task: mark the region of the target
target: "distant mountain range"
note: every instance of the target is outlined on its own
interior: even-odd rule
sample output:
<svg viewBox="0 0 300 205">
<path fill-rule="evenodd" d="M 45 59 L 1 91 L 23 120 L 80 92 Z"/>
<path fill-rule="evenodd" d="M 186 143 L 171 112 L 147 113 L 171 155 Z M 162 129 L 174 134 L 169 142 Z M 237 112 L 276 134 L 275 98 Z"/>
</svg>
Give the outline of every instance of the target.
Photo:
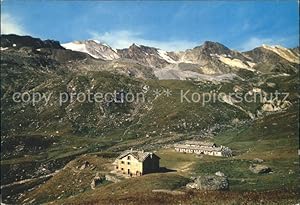
<svg viewBox="0 0 300 205">
<path fill-rule="evenodd" d="M 87 105 L 91 108 L 85 108 L 81 102 L 71 103 L 65 108 L 55 104 L 57 100 L 53 99 L 52 105 L 36 105 L 33 111 L 31 106 L 25 103 L 21 106 L 13 102 L 11 97 L 14 92 L 29 92 L 38 91 L 58 93 L 62 91 L 69 93 L 76 91 L 86 92 L 91 91 L 112 91 L 116 90 L 135 91 L 153 93 L 159 84 L 166 85 L 158 88 L 168 87 L 178 91 L 179 87 L 186 89 L 208 91 L 215 90 L 227 92 L 234 92 L 253 93 L 258 91 L 268 97 L 267 91 L 278 89 L 293 91 L 297 88 L 297 81 L 299 70 L 299 48 L 289 49 L 278 46 L 269 46 L 265 45 L 246 52 L 239 52 L 228 48 L 220 43 L 208 41 L 197 47 L 178 52 L 169 52 L 156 48 L 134 44 L 124 49 L 114 49 L 107 45 L 94 40 L 78 41 L 61 45 L 58 41 L 48 40 L 44 41 L 40 39 L 28 36 L 8 35 L 1 35 L 1 102 L 4 110 L 12 110 L 4 116 L 2 129 L 8 132 L 19 132 L 21 127 L 25 129 L 24 124 L 28 126 L 38 120 L 40 128 L 44 122 L 44 130 L 53 123 L 57 123 L 53 115 L 62 117 L 68 124 L 63 125 L 74 132 L 89 132 L 96 130 L 102 133 L 107 129 L 114 132 L 113 127 L 118 128 L 130 124 L 127 118 L 127 112 L 135 116 L 131 118 L 137 120 L 142 116 L 148 117 L 153 115 L 156 120 L 160 119 L 158 113 L 162 113 L 162 104 L 166 107 L 173 103 L 171 98 L 159 103 L 152 108 L 155 98 L 151 99 L 148 103 L 129 104 L 124 107 L 103 104 L 99 107 L 93 104 Z M 221 112 L 228 113 L 234 111 L 238 118 L 244 117 L 252 119 L 259 117 L 264 110 L 279 110 L 282 103 L 284 108 L 291 103 L 295 104 L 292 97 L 288 102 L 262 102 L 250 104 L 235 104 L 234 99 L 224 102 L 232 108 L 223 107 Z M 179 103 L 169 112 L 184 113 L 185 106 Z M 162 129 L 172 131 L 173 122 L 170 118 Z M 215 125 L 219 118 L 218 112 L 212 111 L 216 114 L 209 126 Z M 201 127 L 193 127 L 197 129 L 207 129 L 205 120 L 200 120 Z M 115 116 L 115 122 L 110 118 L 120 112 L 123 113 L 121 118 Z M 54 108 L 50 115 L 41 115 L 40 112 L 46 112 Z M 198 112 L 197 107 L 191 107 L 191 113 Z M 281 85 L 277 85 L 276 78 L 281 78 Z M 141 133 L 147 133 L 150 128 L 145 128 Z M 16 118 L 14 113 L 19 113 L 20 116 Z M 27 110 L 24 114 L 24 106 Z M 197 117 L 192 121 L 198 121 Z M 142 126 L 148 126 L 147 122 Z M 207 114 L 206 108 L 203 113 Z M 140 106 L 145 106 L 142 110 Z M 158 128 L 153 128 L 155 132 Z"/>
<path fill-rule="evenodd" d="M 114 49 L 108 45 L 95 40 L 76 41 L 60 45 L 59 42 L 50 40 L 43 41 L 39 39 L 28 36 L 6 35 L 1 35 L 1 50 L 23 47 L 31 47 L 37 49 L 52 49 L 54 53 L 60 53 L 54 56 L 57 59 L 68 59 L 70 64 L 75 60 L 80 60 L 79 67 L 75 65 L 76 69 L 81 70 L 83 66 L 85 70 L 94 70 L 97 64 L 101 64 L 101 68 L 109 71 L 113 70 L 125 74 L 141 78 L 176 79 L 197 79 L 202 77 L 202 75 L 218 75 L 238 72 L 244 70 L 256 73 L 270 73 L 274 72 L 289 73 L 297 73 L 299 62 L 299 47 L 290 49 L 279 46 L 273 46 L 263 45 L 247 52 L 241 52 L 232 50 L 217 42 L 206 41 L 201 45 L 184 51 L 176 52 L 170 52 L 155 48 L 142 45 L 132 44 L 129 48 L 121 49 Z M 84 56 L 77 52 L 88 54 L 88 56 Z"/>
</svg>

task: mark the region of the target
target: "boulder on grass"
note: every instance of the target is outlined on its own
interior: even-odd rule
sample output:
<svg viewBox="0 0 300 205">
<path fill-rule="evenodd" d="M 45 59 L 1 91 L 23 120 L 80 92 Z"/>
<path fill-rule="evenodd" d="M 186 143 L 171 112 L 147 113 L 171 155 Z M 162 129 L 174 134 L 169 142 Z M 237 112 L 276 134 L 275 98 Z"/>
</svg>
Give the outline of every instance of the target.
<svg viewBox="0 0 300 205">
<path fill-rule="evenodd" d="M 257 174 L 261 174 L 268 173 L 272 171 L 271 168 L 265 165 L 257 164 L 252 164 L 251 166 L 250 164 L 249 170 L 254 173 Z"/>
<path fill-rule="evenodd" d="M 195 180 L 195 181 L 186 185 L 187 188 L 189 188 L 201 190 L 209 190 L 213 191 L 220 190 L 227 190 L 229 189 L 229 185 L 227 177 L 223 176 L 209 175 L 205 176 L 198 176 Z"/>
</svg>

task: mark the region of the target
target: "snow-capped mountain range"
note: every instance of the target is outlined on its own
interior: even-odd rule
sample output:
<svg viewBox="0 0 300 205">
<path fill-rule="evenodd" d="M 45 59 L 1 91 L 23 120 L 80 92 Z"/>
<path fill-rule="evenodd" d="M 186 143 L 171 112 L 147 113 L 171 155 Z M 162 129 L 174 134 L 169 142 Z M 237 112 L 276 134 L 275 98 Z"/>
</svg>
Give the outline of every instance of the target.
<svg viewBox="0 0 300 205">
<path fill-rule="evenodd" d="M 206 60 L 217 59 L 221 62 L 230 66 L 247 69 L 251 69 L 255 64 L 249 55 L 236 51 L 231 50 L 220 43 L 207 41 L 202 45 L 185 51 L 177 52 L 168 52 L 157 48 L 145 46 L 144 45 L 132 44 L 129 48 L 121 49 L 115 49 L 104 43 L 102 43 L 96 40 L 85 40 L 83 41 L 76 41 L 63 44 L 61 45 L 65 48 L 74 51 L 84 52 L 97 59 L 109 60 L 113 60 L 121 58 L 127 58 L 142 62 L 152 67 L 160 67 L 162 66 L 157 64 L 177 64 L 181 63 L 196 64 L 203 64 Z M 278 45 L 272 46 L 263 44 L 262 46 L 257 48 L 265 49 L 274 53 L 290 62 L 299 64 L 299 51 L 298 53 Z"/>
<path fill-rule="evenodd" d="M 192 78 L 195 79 L 204 78 L 204 75 L 226 75 L 235 74 L 239 72 L 266 73 L 278 72 L 283 73 L 298 73 L 299 69 L 299 47 L 291 49 L 285 48 L 281 46 L 275 46 L 263 45 L 247 52 L 241 52 L 233 50 L 217 42 L 206 41 L 203 44 L 187 50 L 178 52 L 170 52 L 162 50 L 158 48 L 135 44 L 123 49 L 115 49 L 104 43 L 94 40 L 89 40 L 77 41 L 66 43 L 60 45 L 59 42 L 49 40 L 43 41 L 39 39 L 28 36 L 6 35 L 1 35 L 1 51 L 6 52 L 10 49 L 18 49 L 22 47 L 33 47 L 37 52 L 41 52 L 41 48 L 50 49 L 53 57 L 60 62 L 66 63 L 68 68 L 78 70 L 106 70 L 120 73 L 140 78 L 177 79 L 183 80 Z M 86 61 L 87 57 L 91 60 Z"/>
</svg>

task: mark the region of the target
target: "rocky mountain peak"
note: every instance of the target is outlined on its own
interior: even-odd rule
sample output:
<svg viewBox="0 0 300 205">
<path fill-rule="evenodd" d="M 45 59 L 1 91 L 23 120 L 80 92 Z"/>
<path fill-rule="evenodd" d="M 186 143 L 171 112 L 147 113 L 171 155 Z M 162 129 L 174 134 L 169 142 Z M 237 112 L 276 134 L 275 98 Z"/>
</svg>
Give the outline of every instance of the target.
<svg viewBox="0 0 300 205">
<path fill-rule="evenodd" d="M 210 54 L 226 54 L 230 53 L 231 50 L 222 44 L 217 42 L 207 41 L 205 41 L 200 47 L 202 51 L 202 52 Z"/>
<path fill-rule="evenodd" d="M 149 54 L 147 55 L 152 54 L 157 54 L 158 49 L 153 47 L 146 46 L 133 43 L 129 48 L 129 50 L 135 52 L 133 51 L 138 52 L 144 52 L 146 55 Z"/>
<path fill-rule="evenodd" d="M 226 47 L 222 44 L 218 42 L 210 41 L 204 41 L 204 44 L 203 42 L 202 47 L 219 47 L 228 48 Z"/>
<path fill-rule="evenodd" d="M 8 35 L 3 34 L 2 36 L 1 34 L 1 47 L 3 48 L 10 47 L 14 47 L 18 48 L 23 47 L 40 48 L 48 48 L 61 49 L 65 49 L 60 45 L 59 41 L 51 40 L 44 40 L 44 41 L 39 38 L 34 38 L 30 36 L 21 36 L 13 34 L 6 34 Z"/>
<path fill-rule="evenodd" d="M 140 45 L 133 43 L 130 47 L 129 45 L 129 49 L 139 49 L 140 47 Z"/>
<path fill-rule="evenodd" d="M 156 48 L 142 45 L 132 44 L 129 48 L 121 49 L 118 50 L 118 55 L 122 58 L 131 59 L 139 62 L 143 64 L 151 67 L 155 67 L 160 68 L 170 63 L 166 59 L 161 50 L 160 50 Z"/>
</svg>

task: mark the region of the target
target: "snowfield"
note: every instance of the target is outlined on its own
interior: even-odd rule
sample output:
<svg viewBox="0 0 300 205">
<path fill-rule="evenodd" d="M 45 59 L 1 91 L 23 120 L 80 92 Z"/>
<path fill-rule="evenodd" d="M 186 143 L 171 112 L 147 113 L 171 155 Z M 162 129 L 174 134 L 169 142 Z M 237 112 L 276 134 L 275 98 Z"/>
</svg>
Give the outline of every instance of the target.
<svg viewBox="0 0 300 205">
<path fill-rule="evenodd" d="M 169 63 L 178 63 L 175 61 L 170 57 L 168 55 L 166 51 L 162 50 L 159 49 L 158 52 L 159 56 L 163 59 Z"/>
<path fill-rule="evenodd" d="M 62 44 L 63 47 L 70 50 L 75 51 L 86 53 L 93 57 L 93 58 L 107 60 L 111 60 L 118 59 L 119 57 L 116 50 L 112 49 L 111 47 L 106 44 L 103 43 L 103 44 L 96 40 L 88 40 L 86 41 L 76 41 L 68 43 Z"/>
<path fill-rule="evenodd" d="M 85 44 L 78 42 L 69 42 L 71 43 L 60 44 L 65 48 L 73 51 L 77 51 L 81 52 L 86 53 L 97 59 L 99 59 L 99 56 L 96 56 L 90 53 L 87 49 Z"/>
</svg>

